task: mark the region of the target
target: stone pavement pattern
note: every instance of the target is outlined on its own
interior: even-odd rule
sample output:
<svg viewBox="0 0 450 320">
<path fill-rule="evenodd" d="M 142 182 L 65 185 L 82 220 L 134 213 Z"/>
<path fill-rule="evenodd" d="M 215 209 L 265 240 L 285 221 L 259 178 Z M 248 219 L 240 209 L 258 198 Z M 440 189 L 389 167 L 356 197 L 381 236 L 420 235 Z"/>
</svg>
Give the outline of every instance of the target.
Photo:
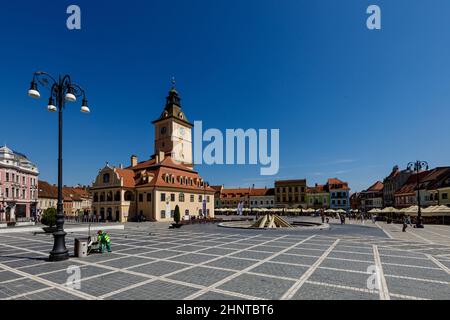
<svg viewBox="0 0 450 320">
<path fill-rule="evenodd" d="M 398 234 L 396 225 L 348 225 L 344 226 L 332 225 L 330 230 L 293 232 L 228 230 L 212 225 L 187 226 L 176 230 L 168 230 L 168 224 L 159 223 L 129 224 L 122 230 L 110 231 L 114 252 L 110 254 L 92 255 L 84 259 L 72 259 L 66 262 L 52 263 L 45 261 L 52 246 L 52 237 L 44 234 L 17 233 L 0 235 L 0 299 L 64 300 L 69 299 L 169 300 L 173 299 L 200 300 L 218 300 L 243 299 L 256 300 L 279 299 L 365 299 L 450 299 L 450 246 L 446 246 L 450 228 L 443 226 L 435 226 L 425 229 L 428 233 L 411 230 L 406 234 Z M 65 285 L 70 274 L 66 270 L 71 266 L 79 266 L 81 273 L 80 290 L 74 290 Z M 379 290 L 367 288 L 375 266 L 381 271 Z M 67 235 L 68 248 L 73 252 L 74 237 L 86 237 L 85 233 Z"/>
</svg>

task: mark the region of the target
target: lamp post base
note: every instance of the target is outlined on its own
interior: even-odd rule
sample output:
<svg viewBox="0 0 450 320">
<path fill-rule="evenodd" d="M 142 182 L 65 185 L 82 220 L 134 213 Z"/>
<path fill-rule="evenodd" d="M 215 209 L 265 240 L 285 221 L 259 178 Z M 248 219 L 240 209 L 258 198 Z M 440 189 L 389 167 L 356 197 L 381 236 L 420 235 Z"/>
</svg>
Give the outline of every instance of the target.
<svg viewBox="0 0 450 320">
<path fill-rule="evenodd" d="M 69 259 L 69 253 L 65 245 L 65 237 L 66 233 L 63 231 L 58 231 L 53 234 L 54 238 L 54 246 L 52 251 L 50 252 L 49 261 L 54 262 L 64 261 Z"/>
</svg>

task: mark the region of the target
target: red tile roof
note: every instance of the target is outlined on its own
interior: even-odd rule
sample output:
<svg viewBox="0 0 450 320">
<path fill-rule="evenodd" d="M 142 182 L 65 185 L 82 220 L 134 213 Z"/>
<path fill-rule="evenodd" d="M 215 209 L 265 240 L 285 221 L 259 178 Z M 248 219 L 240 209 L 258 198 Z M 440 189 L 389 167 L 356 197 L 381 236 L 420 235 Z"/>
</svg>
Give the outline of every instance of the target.
<svg viewBox="0 0 450 320">
<path fill-rule="evenodd" d="M 417 175 L 419 175 L 419 180 L 421 180 L 431 172 L 429 171 L 423 171 L 418 174 L 416 173 L 412 174 L 399 190 L 395 192 L 395 195 L 407 195 L 415 193 L 415 192 L 417 188 Z"/>
<path fill-rule="evenodd" d="M 326 193 L 327 191 L 325 190 L 325 186 L 323 185 L 317 185 L 314 187 L 308 187 L 306 191 L 308 193 L 314 194 L 317 193 Z"/>
<path fill-rule="evenodd" d="M 366 192 L 379 192 L 383 190 L 384 186 L 384 184 L 380 181 L 378 181 L 376 182 L 365 191 Z"/>
<path fill-rule="evenodd" d="M 140 163 L 136 166 L 125 169 L 116 169 L 116 170 L 121 170 L 121 175 L 127 178 L 127 187 L 140 186 L 162 187 L 200 191 L 212 193 L 216 190 L 207 185 L 203 186 L 203 181 L 197 172 L 182 164 L 175 162 L 170 156 L 166 156 L 161 162 L 157 163 L 155 159 L 151 159 Z M 167 181 L 165 177 L 173 177 L 173 180 Z M 185 182 L 182 178 L 186 178 Z"/>
<path fill-rule="evenodd" d="M 115 170 L 119 175 L 119 177 L 123 178 L 123 186 L 126 187 L 134 187 L 135 185 L 135 174 L 133 170 L 128 169 L 124 169 L 116 168 Z"/>
</svg>

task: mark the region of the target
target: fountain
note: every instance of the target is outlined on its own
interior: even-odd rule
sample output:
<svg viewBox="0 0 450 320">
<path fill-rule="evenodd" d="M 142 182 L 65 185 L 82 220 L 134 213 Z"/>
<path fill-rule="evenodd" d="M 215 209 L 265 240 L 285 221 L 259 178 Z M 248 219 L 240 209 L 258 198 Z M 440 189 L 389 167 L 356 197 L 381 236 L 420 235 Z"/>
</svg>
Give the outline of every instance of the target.
<svg viewBox="0 0 450 320">
<path fill-rule="evenodd" d="M 291 223 L 287 221 L 283 218 L 277 215 L 273 214 L 266 214 L 261 217 L 254 220 L 249 220 L 229 221 L 220 223 L 219 227 L 227 228 L 240 229 L 267 230 L 287 230 L 306 229 L 304 228 L 313 229 L 328 229 L 330 225 L 325 224 L 310 222 L 299 221 L 295 221 Z"/>
</svg>

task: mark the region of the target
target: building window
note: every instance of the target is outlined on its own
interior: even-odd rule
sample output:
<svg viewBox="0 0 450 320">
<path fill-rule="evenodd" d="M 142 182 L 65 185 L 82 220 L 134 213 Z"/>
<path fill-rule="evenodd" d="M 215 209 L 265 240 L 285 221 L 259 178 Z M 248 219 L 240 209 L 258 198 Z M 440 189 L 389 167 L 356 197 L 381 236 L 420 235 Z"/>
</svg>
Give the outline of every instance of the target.
<svg viewBox="0 0 450 320">
<path fill-rule="evenodd" d="M 448 198 L 448 193 L 442 193 L 442 198 L 443 200 L 447 200 Z"/>
<path fill-rule="evenodd" d="M 5 179 L 6 177 L 6 182 L 9 182 L 9 173 L 6 173 Z"/>
<path fill-rule="evenodd" d="M 203 198 L 202 195 L 199 195 L 198 200 L 200 202 L 202 202 Z"/>
<path fill-rule="evenodd" d="M 170 201 L 174 202 L 175 200 L 175 195 L 173 192 L 170 196 Z"/>
<path fill-rule="evenodd" d="M 166 194 L 165 193 L 161 193 L 161 201 L 165 201 L 166 199 Z"/>
<path fill-rule="evenodd" d="M 139 195 L 139 202 L 143 202 L 143 195 L 141 192 Z"/>
<path fill-rule="evenodd" d="M 184 193 L 180 193 L 179 196 L 179 202 L 184 202 L 185 201 L 185 197 Z"/>
<path fill-rule="evenodd" d="M 151 201 L 152 196 L 151 198 L 152 194 L 151 193 L 147 193 L 147 202 L 151 202 L 152 200 Z"/>
<path fill-rule="evenodd" d="M 194 202 L 195 200 L 195 199 L 194 195 L 190 195 L 190 202 Z"/>
<path fill-rule="evenodd" d="M 103 175 L 103 183 L 109 183 L 110 181 L 110 175 L 111 174 L 107 173 Z"/>
<path fill-rule="evenodd" d="M 208 196 L 210 195 L 206 196 L 206 200 L 208 204 L 210 201 L 210 196 Z"/>
<path fill-rule="evenodd" d="M 161 210 L 161 219 L 165 219 L 166 217 L 165 210 Z"/>
</svg>

